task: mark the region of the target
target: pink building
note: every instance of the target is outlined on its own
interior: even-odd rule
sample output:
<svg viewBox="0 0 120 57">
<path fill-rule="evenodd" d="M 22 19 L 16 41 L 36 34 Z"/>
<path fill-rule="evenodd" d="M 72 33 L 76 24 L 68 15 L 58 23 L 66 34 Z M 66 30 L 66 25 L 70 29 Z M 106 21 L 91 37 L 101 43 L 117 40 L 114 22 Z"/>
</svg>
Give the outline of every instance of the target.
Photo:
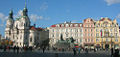
<svg viewBox="0 0 120 57">
<path fill-rule="evenodd" d="M 84 20 L 83 25 L 83 39 L 84 47 L 87 48 L 94 48 L 94 20 L 90 19 L 92 18 L 88 18 Z"/>
</svg>

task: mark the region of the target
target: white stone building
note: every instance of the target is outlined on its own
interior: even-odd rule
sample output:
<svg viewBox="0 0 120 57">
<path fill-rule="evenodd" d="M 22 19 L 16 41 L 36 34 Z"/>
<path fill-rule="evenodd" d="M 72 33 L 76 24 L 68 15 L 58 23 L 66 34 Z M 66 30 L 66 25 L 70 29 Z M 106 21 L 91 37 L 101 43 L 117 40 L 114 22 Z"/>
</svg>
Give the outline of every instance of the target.
<svg viewBox="0 0 120 57">
<path fill-rule="evenodd" d="M 51 47 L 54 46 L 55 43 L 59 40 L 60 40 L 61 33 L 63 35 L 63 39 L 66 40 L 66 38 L 74 37 L 72 38 L 76 40 L 76 44 L 77 42 L 79 46 L 83 44 L 83 26 L 82 28 L 83 24 L 81 23 L 76 23 L 66 22 L 64 23 L 57 24 L 50 26 L 52 27 L 48 27 L 49 32 L 49 36 L 50 42 L 49 43 Z"/>
<path fill-rule="evenodd" d="M 13 41 L 15 43 L 12 45 L 21 47 L 26 46 L 36 46 L 37 44 L 37 46 L 42 44 L 43 41 L 47 39 L 49 39 L 49 31 L 45 29 L 37 27 L 39 28 L 36 28 L 35 25 L 34 26 L 30 26 L 31 22 L 30 24 L 30 20 L 27 13 L 28 11 L 26 7 L 25 7 L 20 17 L 16 18 L 16 20 L 13 19 L 13 11 L 10 11 L 8 19 L 6 23 L 8 24 L 6 24 L 5 33 L 5 38 Z"/>
</svg>

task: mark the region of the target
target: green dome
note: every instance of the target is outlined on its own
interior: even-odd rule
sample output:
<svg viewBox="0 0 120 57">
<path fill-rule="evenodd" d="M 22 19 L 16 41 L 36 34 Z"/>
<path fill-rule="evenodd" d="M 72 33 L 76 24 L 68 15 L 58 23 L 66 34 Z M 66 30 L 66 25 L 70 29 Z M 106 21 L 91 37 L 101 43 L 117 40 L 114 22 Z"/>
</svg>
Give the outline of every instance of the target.
<svg viewBox="0 0 120 57">
<path fill-rule="evenodd" d="M 13 12 L 12 9 L 9 13 L 9 19 L 13 19 Z"/>
</svg>

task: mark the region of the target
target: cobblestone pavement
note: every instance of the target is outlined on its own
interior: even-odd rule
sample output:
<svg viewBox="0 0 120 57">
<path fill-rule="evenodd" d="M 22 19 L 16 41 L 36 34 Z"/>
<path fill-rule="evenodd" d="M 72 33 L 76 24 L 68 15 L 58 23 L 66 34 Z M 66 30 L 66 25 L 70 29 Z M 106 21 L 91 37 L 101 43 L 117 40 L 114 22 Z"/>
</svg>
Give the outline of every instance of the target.
<svg viewBox="0 0 120 57">
<path fill-rule="evenodd" d="M 110 52 L 108 51 L 100 51 L 94 52 L 92 51 L 88 53 L 83 52 L 79 53 L 81 54 L 73 55 L 73 52 L 67 52 L 69 51 L 63 52 L 59 52 L 53 51 L 55 52 L 51 51 L 45 51 L 45 53 L 42 53 L 42 51 L 35 51 L 33 52 L 29 51 L 27 52 L 21 52 L 17 53 L 13 52 L 0 52 L 0 57 L 56 57 L 56 52 L 58 55 L 58 57 L 110 57 Z"/>
</svg>

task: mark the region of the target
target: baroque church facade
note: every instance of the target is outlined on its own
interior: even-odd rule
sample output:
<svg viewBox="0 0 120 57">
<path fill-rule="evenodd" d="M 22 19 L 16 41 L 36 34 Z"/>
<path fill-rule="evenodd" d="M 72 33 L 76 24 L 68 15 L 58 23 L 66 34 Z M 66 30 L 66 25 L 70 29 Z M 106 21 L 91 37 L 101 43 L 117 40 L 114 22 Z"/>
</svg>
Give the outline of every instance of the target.
<svg viewBox="0 0 120 57">
<path fill-rule="evenodd" d="M 16 20 L 13 19 L 13 11 L 11 10 L 9 14 L 9 16 L 6 23 L 5 34 L 5 38 L 9 40 L 12 40 L 14 44 L 12 45 L 15 46 L 22 47 L 26 46 L 30 46 L 35 47 L 33 46 L 38 46 L 42 45 L 42 41 L 43 42 L 49 38 L 49 31 L 46 29 L 45 29 L 38 27 L 36 29 L 35 25 L 33 26 L 29 25 L 31 24 L 30 20 L 28 16 L 28 10 L 26 6 L 24 7 L 26 8 L 24 8 L 20 17 L 16 18 Z"/>
</svg>

